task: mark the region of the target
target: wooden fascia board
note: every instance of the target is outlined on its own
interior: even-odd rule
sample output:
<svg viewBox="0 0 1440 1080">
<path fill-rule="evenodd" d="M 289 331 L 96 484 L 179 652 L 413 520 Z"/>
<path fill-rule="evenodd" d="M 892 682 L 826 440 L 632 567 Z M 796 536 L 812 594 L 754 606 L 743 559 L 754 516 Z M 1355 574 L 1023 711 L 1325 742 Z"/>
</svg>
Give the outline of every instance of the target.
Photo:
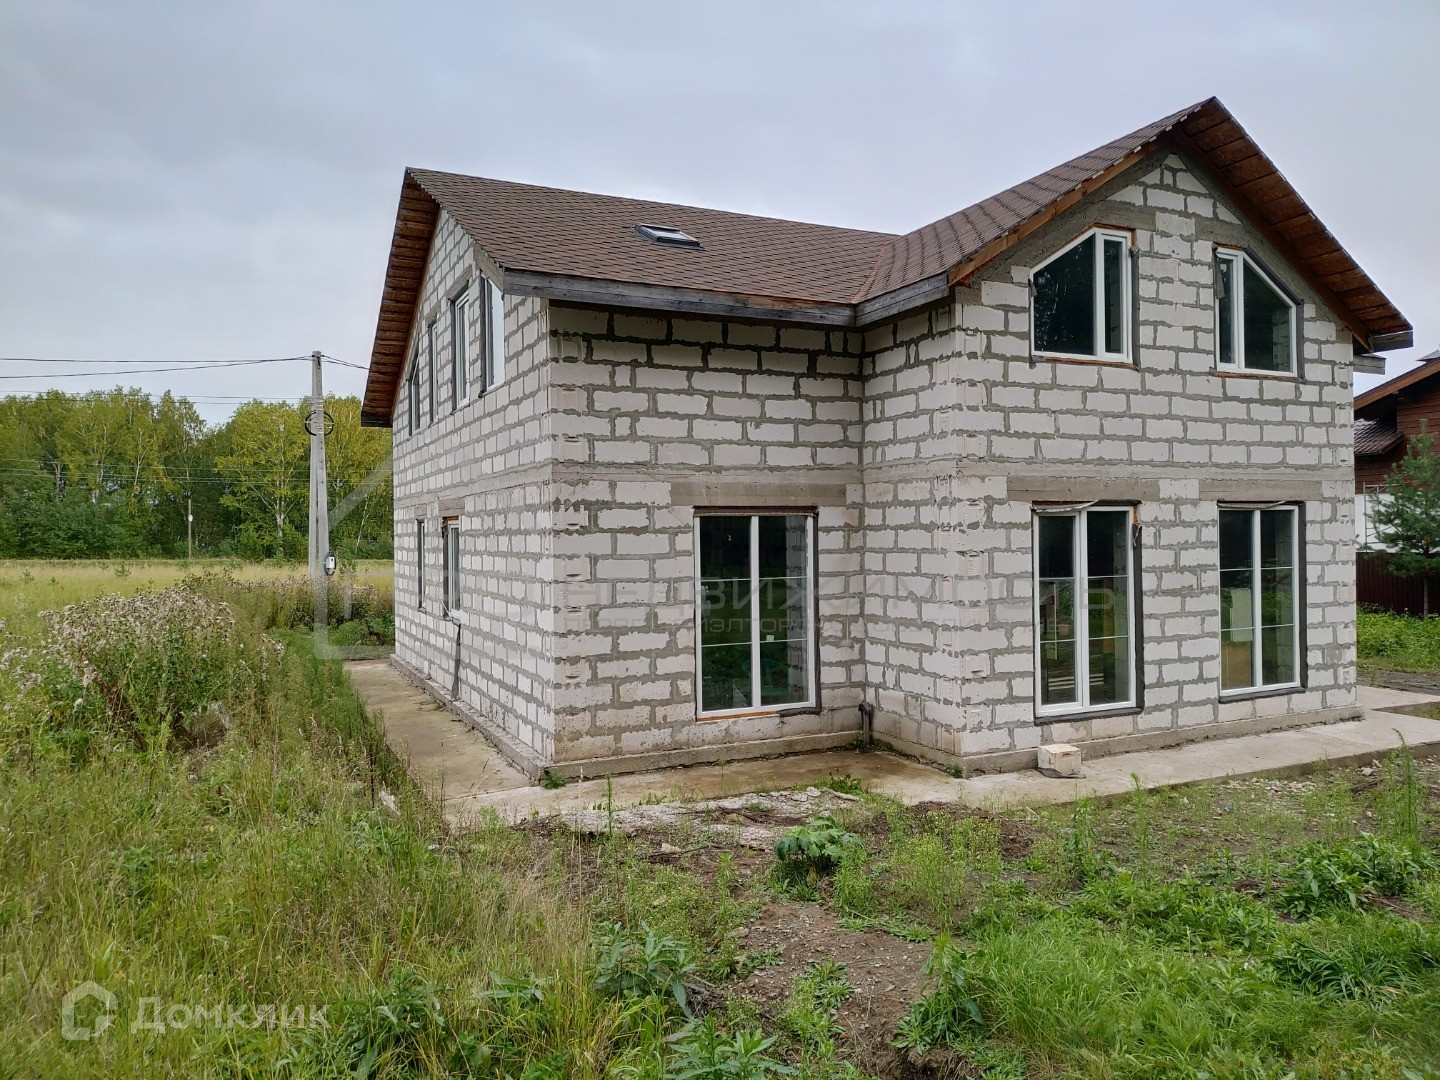
<svg viewBox="0 0 1440 1080">
<path fill-rule="evenodd" d="M 641 311 L 662 311 L 831 328 L 853 328 L 855 324 L 855 305 L 848 303 L 831 304 L 704 290 L 640 284 L 509 269 L 504 276 L 504 289 L 508 294 L 541 297 L 584 306 L 620 308 Z"/>
<path fill-rule="evenodd" d="M 1268 222 L 1259 215 L 1258 209 L 1242 197 L 1231 200 L 1258 231 L 1287 258 L 1287 262 L 1314 290 L 1351 331 L 1366 352 L 1377 352 L 1371 339 L 1371 332 L 1310 267 L 1307 261 L 1297 255 L 1288 241 Z M 1169 132 L 1171 140 L 1224 192 L 1233 193 L 1236 189 L 1226 179 L 1222 171 L 1211 163 L 1206 152 L 1180 130 Z"/>
</svg>

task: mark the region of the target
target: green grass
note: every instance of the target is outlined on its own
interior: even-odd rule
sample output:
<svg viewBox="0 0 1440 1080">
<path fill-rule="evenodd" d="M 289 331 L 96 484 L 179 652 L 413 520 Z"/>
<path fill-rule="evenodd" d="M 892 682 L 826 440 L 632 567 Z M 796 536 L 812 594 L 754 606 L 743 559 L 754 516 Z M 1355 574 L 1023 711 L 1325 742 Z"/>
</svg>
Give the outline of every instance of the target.
<svg viewBox="0 0 1440 1080">
<path fill-rule="evenodd" d="M 1359 666 L 1362 672 L 1389 671 L 1440 674 L 1440 616 L 1426 619 L 1380 612 L 1361 610 L 1357 616 L 1357 642 Z"/>
<path fill-rule="evenodd" d="M 1252 779 L 1133 794 L 1110 802 L 985 814 L 922 812 L 867 793 L 836 811 L 824 863 L 794 882 L 772 852 L 733 848 L 691 826 L 653 837 L 582 837 L 543 824 L 512 827 L 492 818 L 460 836 L 445 829 L 431 792 L 411 782 L 335 663 L 316 659 L 286 578 L 260 588 L 210 578 L 205 595 L 233 603 L 237 619 L 201 634 L 162 603 L 103 604 L 74 616 L 62 641 L 49 643 L 40 609 L 140 591 L 141 569 L 83 567 L 55 581 L 11 564 L 0 567 L 0 617 L 8 621 L 0 666 L 0 1076 L 676 1078 L 742 1075 L 861 1080 L 853 1025 L 867 960 L 863 950 L 793 965 L 775 1000 L 756 1002 L 739 987 L 801 953 L 745 944 L 769 903 L 812 905 L 842 924 L 934 943 L 928 987 L 898 1030 L 871 1030 L 881 1048 L 898 1035 L 912 1054 L 949 1054 L 938 1074 L 1014 1077 L 1395 1078 L 1440 1077 L 1440 766 L 1395 755 L 1367 776 L 1348 769 L 1299 780 Z M 88 979 L 119 996 L 116 1024 L 94 1041 L 61 1037 L 60 996 Z M 150 628 L 112 637 L 95 662 L 110 689 L 65 676 L 69 648 L 122 616 Z M 189 1021 L 159 1030 L 131 1026 L 157 1017 Z M 297 1025 L 321 1011 L 325 1027 Z"/>
</svg>

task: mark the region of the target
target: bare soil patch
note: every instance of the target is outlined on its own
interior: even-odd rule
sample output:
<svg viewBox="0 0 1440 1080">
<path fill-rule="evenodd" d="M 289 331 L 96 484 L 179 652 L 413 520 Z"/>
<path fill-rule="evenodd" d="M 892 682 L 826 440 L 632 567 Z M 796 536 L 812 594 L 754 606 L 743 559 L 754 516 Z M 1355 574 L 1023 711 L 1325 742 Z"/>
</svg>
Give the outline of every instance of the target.
<svg viewBox="0 0 1440 1080">
<path fill-rule="evenodd" d="M 969 1075 L 965 1073 L 905 1072 L 901 1053 L 891 1045 L 901 1018 L 927 990 L 922 970 L 932 947 L 927 943 L 909 942 L 880 931 L 845 930 L 836 915 L 816 904 L 781 901 L 769 904 L 743 936 L 743 946 L 750 955 L 772 951 L 778 960 L 728 987 L 729 993 L 755 1004 L 771 1019 L 782 1013 L 794 983 L 812 963 L 828 960 L 843 964 L 854 991 L 839 1009 L 837 1019 L 844 1032 L 839 1038 L 863 1070 L 877 1076 Z"/>
</svg>

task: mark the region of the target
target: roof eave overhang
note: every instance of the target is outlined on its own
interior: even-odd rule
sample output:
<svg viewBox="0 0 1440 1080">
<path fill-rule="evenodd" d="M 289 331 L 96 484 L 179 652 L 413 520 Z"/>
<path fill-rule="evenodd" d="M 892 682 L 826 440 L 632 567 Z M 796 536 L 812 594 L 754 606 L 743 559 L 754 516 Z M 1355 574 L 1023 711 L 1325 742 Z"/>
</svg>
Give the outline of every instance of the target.
<svg viewBox="0 0 1440 1080">
<path fill-rule="evenodd" d="M 1413 347 L 1413 328 L 1350 257 L 1228 111 L 1213 98 L 1107 168 L 1093 175 L 948 270 L 950 285 L 966 287 L 987 264 L 1160 149 L 1175 149 L 1197 164 L 1207 176 L 1286 259 L 1349 330 L 1366 353 L 1377 353 Z M 1261 206 L 1284 206 L 1292 214 L 1276 223 L 1263 217 Z M 1330 281 L 1315 269 L 1311 261 L 1322 258 L 1328 262 Z"/>
<path fill-rule="evenodd" d="M 529 271 L 505 270 L 499 283 L 506 295 L 532 296 L 582 306 L 700 315 L 771 322 L 819 328 L 850 328 L 854 326 L 854 305 L 635 283 Z"/>
</svg>

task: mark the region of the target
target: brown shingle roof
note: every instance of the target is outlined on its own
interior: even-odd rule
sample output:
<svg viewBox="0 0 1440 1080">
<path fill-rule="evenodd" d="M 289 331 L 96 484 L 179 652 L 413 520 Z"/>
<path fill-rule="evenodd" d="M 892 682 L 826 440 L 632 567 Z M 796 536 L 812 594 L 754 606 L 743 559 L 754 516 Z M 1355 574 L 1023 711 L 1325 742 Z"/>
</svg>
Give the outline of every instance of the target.
<svg viewBox="0 0 1440 1080">
<path fill-rule="evenodd" d="M 1371 352 L 1410 345 L 1411 326 L 1324 227 L 1300 197 L 1218 100 L 1214 97 L 1150 124 L 945 218 L 900 236 L 413 169 L 405 172 L 362 412 L 364 423 L 388 424 L 433 230 L 441 208 L 452 215 L 501 274 L 506 290 L 576 299 L 575 282 L 592 283 L 592 294 L 615 306 L 698 311 L 825 325 L 862 325 L 888 299 L 913 297 L 897 291 L 916 286 L 927 300 L 936 288 L 965 282 L 986 263 L 1161 146 L 1176 148 L 1197 164 L 1294 266 Z M 704 246 L 698 251 L 656 246 L 633 231 L 641 222 L 676 227 L 693 234 Z"/>
<path fill-rule="evenodd" d="M 1357 419 L 1354 423 L 1354 453 L 1356 457 L 1379 456 L 1388 452 L 1401 441 L 1403 435 L 1393 423 L 1368 419 Z"/>
<path fill-rule="evenodd" d="M 892 236 L 884 233 L 839 228 L 680 205 L 601 195 L 410 168 L 408 175 L 446 210 L 502 269 L 678 288 L 691 288 L 749 296 L 849 305 Z M 640 222 L 675 227 L 692 235 L 703 245 L 700 250 L 670 248 L 653 243 L 635 232 Z"/>
</svg>

